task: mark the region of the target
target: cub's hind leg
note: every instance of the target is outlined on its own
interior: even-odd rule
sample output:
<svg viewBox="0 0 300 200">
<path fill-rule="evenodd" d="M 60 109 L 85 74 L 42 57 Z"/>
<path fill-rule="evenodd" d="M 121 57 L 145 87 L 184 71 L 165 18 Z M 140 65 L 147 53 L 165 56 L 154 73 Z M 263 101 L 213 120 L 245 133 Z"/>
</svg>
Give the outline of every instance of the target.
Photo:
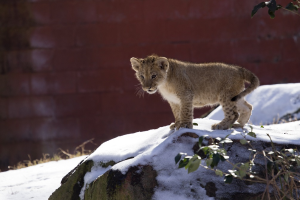
<svg viewBox="0 0 300 200">
<path fill-rule="evenodd" d="M 236 103 L 237 108 L 237 112 L 238 111 L 240 115 L 237 121 L 240 124 L 234 124 L 233 128 L 240 128 L 244 127 L 245 124 L 249 121 L 252 111 L 252 105 L 250 104 L 242 98 L 243 99 L 238 100 L 237 105 Z"/>
<path fill-rule="evenodd" d="M 239 113 L 237 111 L 237 105 L 236 107 L 235 102 L 226 102 L 228 103 L 224 103 L 222 106 L 225 117 L 221 122 L 216 124 L 212 125 L 212 129 L 214 130 L 218 129 L 219 130 L 225 130 L 231 128 L 236 120 L 239 118 Z"/>
</svg>

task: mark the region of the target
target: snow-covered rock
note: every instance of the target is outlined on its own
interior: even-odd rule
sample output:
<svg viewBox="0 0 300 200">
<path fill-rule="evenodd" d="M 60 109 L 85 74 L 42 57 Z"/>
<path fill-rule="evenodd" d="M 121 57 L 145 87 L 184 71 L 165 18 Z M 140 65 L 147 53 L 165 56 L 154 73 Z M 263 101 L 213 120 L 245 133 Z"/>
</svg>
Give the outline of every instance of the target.
<svg viewBox="0 0 300 200">
<path fill-rule="evenodd" d="M 263 125 L 276 123 L 283 119 L 287 121 L 291 118 L 292 120 L 295 118 L 299 120 L 300 118 L 300 83 L 291 83 L 289 84 L 285 84 L 267 85 L 261 86 L 248 95 L 245 98 L 249 103 L 253 105 L 253 109 L 251 117 L 249 122 L 256 125 L 263 124 Z M 205 118 L 209 118 L 207 119 L 221 120 L 224 118 L 224 114 L 220 105 Z"/>
<path fill-rule="evenodd" d="M 75 172 L 66 179 L 64 184 L 53 193 L 50 199 L 61 199 L 66 200 L 75 198 L 88 200 L 93 199 L 145 199 L 166 200 L 170 199 L 174 200 L 201 199 L 232 199 L 233 196 L 243 199 L 245 195 L 254 196 L 264 191 L 264 186 L 260 184 L 255 184 L 249 185 L 239 180 L 235 180 L 229 185 L 224 183 L 224 177 L 216 176 L 214 172 L 201 167 L 196 171 L 188 174 L 186 170 L 175 165 L 174 158 L 179 152 L 184 152 L 192 156 L 195 152 L 195 146 L 198 141 L 197 137 L 188 137 L 191 136 L 199 136 L 208 135 L 213 138 L 223 138 L 230 133 L 229 138 L 234 141 L 232 144 L 226 144 L 225 148 L 233 163 L 249 161 L 249 155 L 248 146 L 242 145 L 238 141 L 252 129 L 247 124 L 244 129 L 218 130 L 211 130 L 211 125 L 217 122 L 216 120 L 204 119 L 195 119 L 194 122 L 199 124 L 192 129 L 181 129 L 177 131 L 170 131 L 168 126 L 153 130 L 120 136 L 104 143 L 94 152 L 87 158 L 83 162 Z M 263 128 L 259 126 L 253 126 L 253 130 L 256 134 L 256 138 L 246 136 L 258 150 L 270 148 L 270 141 L 266 133 L 270 135 L 273 141 L 279 149 L 287 145 L 294 145 L 300 147 L 300 136 L 299 132 L 300 126 L 300 122 L 297 121 L 286 124 L 270 125 Z M 233 168 L 228 162 L 223 162 L 218 165 L 219 170 L 225 171 Z M 91 163 L 84 174 L 78 169 L 87 163 Z M 69 191 L 69 197 L 64 194 L 63 198 L 58 198 L 62 193 L 66 194 Z M 77 188 L 76 195 L 72 194 L 72 188 Z M 82 174 L 80 176 L 76 175 L 77 170 Z M 208 145 L 208 139 L 203 144 Z M 80 195 L 78 190 L 80 187 Z"/>
</svg>

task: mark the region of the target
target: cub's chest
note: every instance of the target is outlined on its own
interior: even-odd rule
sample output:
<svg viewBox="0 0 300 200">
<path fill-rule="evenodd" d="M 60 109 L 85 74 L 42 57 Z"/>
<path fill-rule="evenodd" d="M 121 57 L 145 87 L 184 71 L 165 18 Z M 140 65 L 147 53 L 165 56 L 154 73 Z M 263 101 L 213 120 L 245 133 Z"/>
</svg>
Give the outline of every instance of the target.
<svg viewBox="0 0 300 200">
<path fill-rule="evenodd" d="M 159 93 L 161 94 L 163 98 L 169 102 L 175 103 L 176 104 L 180 104 L 180 100 L 178 96 L 176 94 L 165 87 L 159 87 L 158 90 L 159 88 Z"/>
</svg>

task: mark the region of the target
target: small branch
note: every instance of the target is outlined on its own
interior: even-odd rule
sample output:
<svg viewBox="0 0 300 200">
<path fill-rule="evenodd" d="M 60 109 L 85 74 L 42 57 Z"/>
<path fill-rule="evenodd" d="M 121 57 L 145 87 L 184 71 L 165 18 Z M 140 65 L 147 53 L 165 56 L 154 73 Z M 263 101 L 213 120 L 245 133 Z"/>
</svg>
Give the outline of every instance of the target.
<svg viewBox="0 0 300 200">
<path fill-rule="evenodd" d="M 283 7 L 280 7 L 283 9 L 297 15 L 300 16 L 300 14 L 296 12 L 294 12 Z"/>
<path fill-rule="evenodd" d="M 91 139 L 90 139 L 84 142 L 80 145 L 75 148 L 74 153 L 77 152 L 75 151 L 81 148 L 81 153 L 84 154 L 84 150 L 86 150 L 84 148 L 86 144 L 90 143 L 95 144 L 93 141 L 95 139 L 93 138 Z"/>
<path fill-rule="evenodd" d="M 68 158 L 72 158 L 73 156 L 73 155 L 68 153 L 60 148 L 58 149 L 64 154 L 68 156 L 70 157 Z"/>
<path fill-rule="evenodd" d="M 269 200 L 272 200 L 270 199 L 269 188 L 269 183 L 268 174 L 267 163 L 265 151 L 262 151 L 264 156 L 265 166 L 266 176 L 266 180 L 267 184 L 265 192 L 266 190 L 268 197 Z"/>
<path fill-rule="evenodd" d="M 281 191 L 278 187 L 277 184 L 274 184 L 273 186 L 276 190 L 279 198 L 281 198 Z M 277 199 L 278 199 L 278 198 L 277 197 Z"/>
</svg>

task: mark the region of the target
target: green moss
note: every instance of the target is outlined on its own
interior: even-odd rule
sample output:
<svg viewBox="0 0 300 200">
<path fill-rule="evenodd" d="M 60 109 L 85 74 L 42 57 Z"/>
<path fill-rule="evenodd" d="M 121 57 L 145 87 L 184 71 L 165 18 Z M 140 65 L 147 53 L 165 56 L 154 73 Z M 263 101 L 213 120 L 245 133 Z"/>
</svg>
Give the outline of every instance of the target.
<svg viewBox="0 0 300 200">
<path fill-rule="evenodd" d="M 84 199 L 87 200 L 98 200 L 102 199 L 104 200 L 108 199 L 107 196 L 106 192 L 107 182 L 108 173 L 106 172 L 99 178 L 95 181 L 91 183 L 85 191 Z"/>
<path fill-rule="evenodd" d="M 100 162 L 100 166 L 104 168 L 106 168 L 110 166 L 112 166 L 116 164 L 116 162 L 112 161 L 111 161 L 104 163 L 105 162 Z"/>
<path fill-rule="evenodd" d="M 49 198 L 49 200 L 80 200 L 79 195 L 83 186 L 84 182 L 84 177 L 87 172 L 90 172 L 92 167 L 93 167 L 94 163 L 92 160 L 87 160 L 87 161 L 81 164 L 76 170 L 67 180 L 64 184 L 63 184 L 54 192 L 52 194 Z"/>
<path fill-rule="evenodd" d="M 89 185 L 85 192 L 85 200 L 96 200 L 100 199 L 113 200 L 135 200 L 137 199 L 142 200 L 146 200 L 151 199 L 154 193 L 154 189 L 157 185 L 156 177 L 157 175 L 156 171 L 150 166 L 139 166 L 131 167 L 125 175 L 117 170 L 110 170 L 108 171 Z"/>
</svg>

